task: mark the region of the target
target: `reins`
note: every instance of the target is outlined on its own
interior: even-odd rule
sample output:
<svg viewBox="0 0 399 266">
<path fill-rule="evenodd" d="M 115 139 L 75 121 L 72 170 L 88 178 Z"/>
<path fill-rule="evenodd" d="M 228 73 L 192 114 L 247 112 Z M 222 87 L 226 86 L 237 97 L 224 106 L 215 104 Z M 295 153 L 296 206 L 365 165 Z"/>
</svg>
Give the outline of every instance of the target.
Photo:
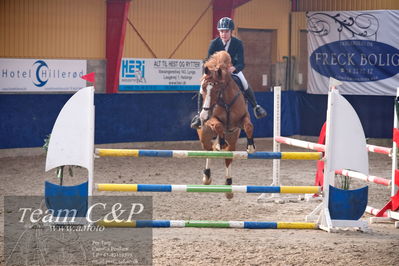
<svg viewBox="0 0 399 266">
<path fill-rule="evenodd" d="M 234 105 L 241 93 L 239 89 L 237 93 L 238 94 L 236 94 L 230 102 L 231 103 L 226 103 L 223 98 L 223 93 L 225 90 L 229 85 L 231 81 L 230 79 L 229 81 L 219 92 L 217 102 L 208 108 L 204 108 L 204 110 L 208 111 L 209 110 L 213 110 L 216 104 L 224 109 L 225 109 L 227 118 L 226 119 L 226 131 L 229 131 L 230 127 L 230 112 L 233 105 Z"/>
</svg>

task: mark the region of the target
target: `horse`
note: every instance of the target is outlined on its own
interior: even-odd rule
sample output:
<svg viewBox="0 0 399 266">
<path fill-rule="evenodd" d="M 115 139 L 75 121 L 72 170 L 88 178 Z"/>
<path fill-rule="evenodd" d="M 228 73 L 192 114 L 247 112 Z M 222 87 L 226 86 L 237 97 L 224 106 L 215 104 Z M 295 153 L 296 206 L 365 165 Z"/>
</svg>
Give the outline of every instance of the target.
<svg viewBox="0 0 399 266">
<path fill-rule="evenodd" d="M 255 146 L 253 136 L 253 125 L 251 122 L 245 98 L 233 78 L 228 68 L 232 66 L 230 55 L 224 51 L 220 51 L 211 56 L 204 64 L 204 73 L 201 82 L 201 95 L 203 98 L 203 107 L 200 113 L 201 126 L 197 131 L 203 150 L 218 151 L 224 150 L 231 151 L 235 151 L 237 141 L 240 135 L 241 129 L 244 129 L 247 137 L 247 152 L 251 153 L 255 152 Z M 210 158 L 206 159 L 206 165 L 203 171 L 203 184 L 208 185 L 212 183 L 210 167 Z M 232 159 L 225 159 L 225 165 L 226 169 L 225 182 L 226 185 L 232 185 L 231 167 Z M 226 193 L 226 197 L 231 200 L 233 193 Z"/>
</svg>

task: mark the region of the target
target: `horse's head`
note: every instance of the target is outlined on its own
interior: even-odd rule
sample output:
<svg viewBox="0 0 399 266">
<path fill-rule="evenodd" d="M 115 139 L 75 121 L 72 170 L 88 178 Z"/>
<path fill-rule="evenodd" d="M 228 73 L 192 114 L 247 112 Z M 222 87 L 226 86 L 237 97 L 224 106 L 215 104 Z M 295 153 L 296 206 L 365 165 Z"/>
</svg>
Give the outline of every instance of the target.
<svg viewBox="0 0 399 266">
<path fill-rule="evenodd" d="M 204 100 L 203 109 L 201 112 L 200 117 L 202 121 L 206 121 L 210 117 L 210 112 L 216 104 L 221 96 L 224 89 L 227 85 L 229 79 L 231 79 L 230 74 L 227 70 L 220 68 L 210 68 L 207 66 L 205 66 L 204 71 L 204 75 L 202 79 L 201 88 L 201 94 Z"/>
<path fill-rule="evenodd" d="M 219 51 L 212 55 L 204 64 L 204 74 L 202 80 L 202 90 L 201 94 L 206 98 L 206 96 L 210 96 L 212 101 L 211 105 L 215 103 L 220 92 L 223 87 L 226 87 L 226 84 L 230 81 L 231 77 L 229 71 L 229 67 L 231 67 L 231 58 L 229 54 L 225 51 Z"/>
<path fill-rule="evenodd" d="M 203 79 L 201 89 L 201 93 L 204 98 L 204 107 L 208 108 L 216 103 L 218 98 L 221 94 L 223 89 L 225 88 L 227 83 L 228 83 L 228 79 L 231 79 L 230 74 L 225 70 L 221 68 L 214 69 L 210 69 L 205 66 Z M 209 102 L 209 106 L 205 106 L 207 101 Z"/>
<path fill-rule="evenodd" d="M 213 109 L 216 104 L 223 93 L 223 91 L 228 85 L 232 79 L 229 70 L 231 66 L 231 58 L 229 54 L 225 51 L 221 51 L 212 55 L 204 64 L 204 74 L 202 78 L 201 89 L 201 93 L 204 100 L 203 110 L 200 115 L 201 120 L 204 121 L 208 119 L 210 114 L 209 111 Z"/>
</svg>

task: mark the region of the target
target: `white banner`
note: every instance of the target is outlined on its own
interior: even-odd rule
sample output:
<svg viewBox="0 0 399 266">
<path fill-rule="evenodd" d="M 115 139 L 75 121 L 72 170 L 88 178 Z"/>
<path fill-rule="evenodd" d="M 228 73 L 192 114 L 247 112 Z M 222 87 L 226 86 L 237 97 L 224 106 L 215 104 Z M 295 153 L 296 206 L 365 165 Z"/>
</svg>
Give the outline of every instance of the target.
<svg viewBox="0 0 399 266">
<path fill-rule="evenodd" d="M 76 91 L 86 86 L 86 81 L 80 78 L 86 74 L 87 63 L 86 60 L 65 60 L 43 59 L 4 59 L 0 59 L 0 91 L 7 92 L 19 92 L 58 91 Z"/>
<path fill-rule="evenodd" d="M 308 93 L 317 94 L 325 94 L 328 92 L 329 76 L 343 82 L 339 89 L 342 94 L 374 95 L 396 95 L 396 89 L 399 85 L 399 10 L 373 10 L 369 11 L 346 11 L 324 12 L 307 12 L 309 65 L 308 76 Z"/>
<path fill-rule="evenodd" d="M 136 90 L 188 90 L 199 90 L 202 73 L 202 60 L 170 59 L 156 59 L 152 58 L 148 59 L 130 58 L 123 58 L 121 63 L 120 78 L 120 83 L 119 90 L 123 91 Z"/>
</svg>

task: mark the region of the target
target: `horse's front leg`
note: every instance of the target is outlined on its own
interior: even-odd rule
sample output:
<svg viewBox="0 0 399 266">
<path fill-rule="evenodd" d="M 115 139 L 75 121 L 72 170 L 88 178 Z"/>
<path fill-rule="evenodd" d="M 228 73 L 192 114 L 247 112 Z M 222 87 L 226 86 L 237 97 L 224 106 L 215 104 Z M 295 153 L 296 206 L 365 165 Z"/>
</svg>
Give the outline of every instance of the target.
<svg viewBox="0 0 399 266">
<path fill-rule="evenodd" d="M 253 133 L 254 128 L 252 123 L 248 115 L 244 118 L 243 123 L 243 128 L 246 134 L 247 138 L 247 152 L 250 153 L 254 153 L 256 150 L 254 142 Z"/>
<path fill-rule="evenodd" d="M 197 130 L 202 146 L 203 149 L 208 151 L 212 151 L 213 150 L 212 143 L 212 137 L 213 133 L 211 131 L 209 127 L 201 127 L 203 128 Z M 202 181 L 204 185 L 209 185 L 212 183 L 211 174 L 210 164 L 210 160 L 211 159 L 207 158 L 205 167 L 203 171 L 203 176 Z"/>
<path fill-rule="evenodd" d="M 224 137 L 225 136 L 220 136 L 219 134 L 218 143 L 216 143 L 215 148 L 215 150 L 220 151 L 226 148 L 227 147 L 227 143 Z"/>
<path fill-rule="evenodd" d="M 227 147 L 227 143 L 225 139 L 224 129 L 223 125 L 217 118 L 213 117 L 206 122 L 206 123 L 218 137 L 218 143 L 215 144 L 215 150 L 219 151 L 224 149 Z"/>
</svg>

